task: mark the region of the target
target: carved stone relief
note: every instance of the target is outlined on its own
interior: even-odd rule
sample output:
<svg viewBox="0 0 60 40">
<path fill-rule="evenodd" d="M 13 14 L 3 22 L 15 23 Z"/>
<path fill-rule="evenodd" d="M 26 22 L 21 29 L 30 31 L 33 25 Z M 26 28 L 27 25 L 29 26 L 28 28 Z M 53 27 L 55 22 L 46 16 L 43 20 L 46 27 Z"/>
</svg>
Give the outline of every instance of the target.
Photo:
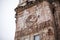
<svg viewBox="0 0 60 40">
<path fill-rule="evenodd" d="M 28 18 L 26 19 L 26 23 L 28 27 L 31 26 L 36 22 L 38 21 L 36 20 L 38 20 L 36 15 L 32 15 L 28 16 Z"/>
<path fill-rule="evenodd" d="M 30 35 L 35 33 L 37 33 L 39 32 L 42 31 L 42 40 L 53 40 L 52 38 L 54 37 L 53 34 L 55 33 L 53 32 L 54 30 L 52 31 L 52 29 L 48 29 L 51 26 L 53 28 L 52 24 L 53 25 L 53 22 L 51 21 L 52 17 L 51 17 L 52 15 L 51 15 L 51 12 L 48 5 L 46 5 L 48 3 L 44 2 L 43 4 L 41 4 L 42 7 L 40 9 L 39 6 L 36 7 L 36 6 L 29 8 L 29 10 L 24 10 L 24 12 L 23 12 L 23 16 L 18 19 L 20 21 L 18 21 L 19 24 L 18 24 L 20 28 L 23 28 L 21 30 L 18 31 L 20 32 L 20 35 L 19 35 L 20 37 L 24 37 L 24 36 Z M 29 11 L 28 13 L 27 11 Z M 25 39 L 28 40 L 28 39 Z M 43 5 L 44 4 L 44 6 Z M 52 37 L 51 36 L 52 35 Z M 51 38 L 51 39 L 50 39 Z"/>
</svg>

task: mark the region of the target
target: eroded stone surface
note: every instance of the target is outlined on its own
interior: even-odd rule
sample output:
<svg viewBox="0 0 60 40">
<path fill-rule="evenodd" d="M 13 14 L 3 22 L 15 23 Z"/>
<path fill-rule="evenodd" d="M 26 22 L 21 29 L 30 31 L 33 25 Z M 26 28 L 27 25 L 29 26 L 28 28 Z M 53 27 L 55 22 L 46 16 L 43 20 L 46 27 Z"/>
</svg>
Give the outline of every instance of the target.
<svg viewBox="0 0 60 40">
<path fill-rule="evenodd" d="M 17 37 L 16 38 L 20 40 L 24 40 L 26 38 L 28 38 L 26 40 L 30 40 L 28 39 L 33 40 L 34 33 L 35 35 L 36 33 L 40 35 L 41 39 L 42 40 L 54 40 L 54 31 L 53 24 L 52 13 L 49 7 L 49 3 L 45 1 L 43 1 L 43 2 L 30 8 L 26 9 L 23 11 L 21 11 L 23 12 L 18 14 L 20 14 L 17 19 L 18 20 L 17 23 L 17 28 L 18 28 L 16 32 L 17 36 L 16 34 Z M 26 37 L 26 36 L 27 36 L 28 37 Z"/>
</svg>

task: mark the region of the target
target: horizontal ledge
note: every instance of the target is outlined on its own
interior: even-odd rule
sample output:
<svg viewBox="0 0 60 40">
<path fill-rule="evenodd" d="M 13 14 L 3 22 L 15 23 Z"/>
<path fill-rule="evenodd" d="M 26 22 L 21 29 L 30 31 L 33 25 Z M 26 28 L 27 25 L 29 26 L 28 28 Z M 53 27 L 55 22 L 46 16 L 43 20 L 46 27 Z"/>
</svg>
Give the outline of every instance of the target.
<svg viewBox="0 0 60 40">
<path fill-rule="evenodd" d="M 19 6 L 15 8 L 16 13 L 18 13 L 22 11 L 31 7 L 43 1 L 30 1 L 29 3 L 24 6 Z"/>
</svg>

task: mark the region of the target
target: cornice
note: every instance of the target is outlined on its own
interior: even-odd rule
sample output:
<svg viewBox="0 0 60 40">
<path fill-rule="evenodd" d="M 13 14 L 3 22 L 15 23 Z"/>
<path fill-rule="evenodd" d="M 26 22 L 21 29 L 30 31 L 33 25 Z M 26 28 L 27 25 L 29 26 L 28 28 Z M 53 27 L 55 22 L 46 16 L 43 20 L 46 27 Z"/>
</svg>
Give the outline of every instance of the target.
<svg viewBox="0 0 60 40">
<path fill-rule="evenodd" d="M 15 9 L 16 13 L 20 13 L 20 12 L 33 6 L 39 4 L 37 3 L 41 3 L 43 0 L 35 0 L 37 1 L 31 1 L 29 2 L 25 1 L 27 2 L 23 2 L 27 4 L 25 6 L 17 6 Z M 59 1 L 60 2 L 59 0 L 54 0 L 48 1 L 50 0 L 44 0 L 45 1 L 49 2 L 51 5 L 52 2 Z M 22 5 L 24 3 L 20 4 Z"/>
<path fill-rule="evenodd" d="M 42 2 L 42 0 L 37 0 L 39 1 L 31 1 L 27 3 L 26 1 L 27 4 L 24 6 L 17 6 L 15 9 L 16 13 L 18 13 L 22 11 L 31 7 L 35 5 L 37 5 L 37 4 Z"/>
</svg>

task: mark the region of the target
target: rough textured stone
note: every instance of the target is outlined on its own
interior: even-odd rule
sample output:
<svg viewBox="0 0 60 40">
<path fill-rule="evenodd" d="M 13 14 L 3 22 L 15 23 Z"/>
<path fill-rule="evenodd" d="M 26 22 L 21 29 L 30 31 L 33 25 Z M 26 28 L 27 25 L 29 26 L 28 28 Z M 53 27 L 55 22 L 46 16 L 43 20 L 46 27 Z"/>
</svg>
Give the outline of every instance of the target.
<svg viewBox="0 0 60 40">
<path fill-rule="evenodd" d="M 56 36 L 59 35 L 57 38 L 60 39 L 59 37 L 60 37 L 60 30 L 59 32 L 60 28 L 60 24 L 59 26 L 60 22 L 60 13 L 59 15 L 60 11 L 60 7 L 57 3 L 58 6 L 54 9 L 57 11 L 53 13 L 55 13 L 53 17 L 53 14 L 51 10 L 49 2 L 45 1 L 44 1 L 40 3 L 38 3 L 38 4 L 31 7 L 20 12 L 21 11 L 17 12 L 16 17 L 16 29 L 15 40 L 34 40 L 34 35 L 38 35 L 38 33 L 41 39 L 42 40 L 55 40 L 55 33 L 56 33 L 55 30 L 59 33 L 56 34 Z M 57 29 L 54 28 L 56 28 L 55 24 L 55 22 L 57 26 L 58 25 Z"/>
</svg>

